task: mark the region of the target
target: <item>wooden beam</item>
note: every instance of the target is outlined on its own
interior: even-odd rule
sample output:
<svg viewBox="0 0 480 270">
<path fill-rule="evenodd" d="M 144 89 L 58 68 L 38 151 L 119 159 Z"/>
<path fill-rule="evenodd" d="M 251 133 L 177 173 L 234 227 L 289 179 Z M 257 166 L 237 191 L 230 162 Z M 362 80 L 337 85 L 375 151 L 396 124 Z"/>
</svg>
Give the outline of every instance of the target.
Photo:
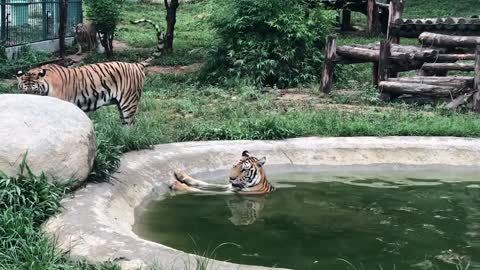
<svg viewBox="0 0 480 270">
<path fill-rule="evenodd" d="M 424 63 L 421 69 L 428 72 L 432 72 L 436 73 L 440 72 L 456 70 L 459 71 L 474 71 L 474 64 L 464 63 Z"/>
<path fill-rule="evenodd" d="M 460 60 L 475 60 L 475 54 L 439 54 L 436 58 L 435 60 L 438 62 L 454 62 Z"/>
<path fill-rule="evenodd" d="M 472 110 L 478 112 L 480 112 L 480 46 L 477 46 L 475 50 L 475 54 L 474 75 L 474 83 L 473 90 L 474 88 L 473 101 L 473 105 Z"/>
<path fill-rule="evenodd" d="M 480 45 L 480 36 L 458 36 L 439 34 L 428 32 L 424 32 L 418 38 L 421 43 L 425 46 L 431 46 L 448 47 L 452 48 L 457 47 L 475 47 Z"/>
<path fill-rule="evenodd" d="M 408 83 L 418 83 L 425 84 L 440 85 L 451 86 L 462 87 L 473 88 L 474 77 L 460 76 L 437 77 L 431 76 L 412 76 L 410 77 L 389 78 L 388 81 L 394 81 Z"/>
<path fill-rule="evenodd" d="M 324 52 L 325 57 L 323 66 L 321 84 L 321 91 L 327 94 L 331 92 L 334 71 L 335 67 L 336 49 L 336 36 L 332 35 L 328 35 L 326 39 L 325 54 Z"/>
<path fill-rule="evenodd" d="M 409 83 L 389 81 L 384 81 L 379 83 L 379 87 L 382 92 L 394 94 L 399 95 L 406 94 L 418 96 L 439 97 L 446 97 L 457 96 L 468 90 L 462 87 L 447 86 L 439 85 L 435 85 L 416 83 Z"/>
</svg>

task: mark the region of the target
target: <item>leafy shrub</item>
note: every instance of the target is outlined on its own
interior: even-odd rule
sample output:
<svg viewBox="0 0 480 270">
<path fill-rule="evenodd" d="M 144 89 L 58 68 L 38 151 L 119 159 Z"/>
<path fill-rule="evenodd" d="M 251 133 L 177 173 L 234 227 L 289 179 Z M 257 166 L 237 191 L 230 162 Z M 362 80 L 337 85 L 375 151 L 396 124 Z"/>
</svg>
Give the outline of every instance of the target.
<svg viewBox="0 0 480 270">
<path fill-rule="evenodd" d="M 38 65 L 43 62 L 53 59 L 52 55 L 44 52 L 34 51 L 30 47 L 26 46 L 22 48 L 22 49 L 17 58 L 13 60 L 10 60 L 6 58 L 0 58 L 0 78 L 5 78 L 10 79 L 15 77 L 17 71 L 20 70 L 26 71 Z"/>
<path fill-rule="evenodd" d="M 105 49 L 105 53 L 109 56 L 113 54 L 113 40 L 115 33 L 117 25 L 121 19 L 121 14 L 124 2 L 124 0 L 86 0 L 87 8 L 87 17 L 92 20 L 95 24 L 96 30 L 100 36 L 100 41 L 102 45 Z"/>
<path fill-rule="evenodd" d="M 210 20 L 219 37 L 218 46 L 210 51 L 203 72 L 203 79 L 210 80 L 223 80 L 230 78 L 250 77 L 257 83 L 265 85 L 276 85 L 281 88 L 315 80 L 323 61 L 323 49 L 325 37 L 334 21 L 333 13 L 324 10 L 319 1 L 277 0 L 214 0 L 212 4 L 215 10 L 212 11 Z"/>
</svg>

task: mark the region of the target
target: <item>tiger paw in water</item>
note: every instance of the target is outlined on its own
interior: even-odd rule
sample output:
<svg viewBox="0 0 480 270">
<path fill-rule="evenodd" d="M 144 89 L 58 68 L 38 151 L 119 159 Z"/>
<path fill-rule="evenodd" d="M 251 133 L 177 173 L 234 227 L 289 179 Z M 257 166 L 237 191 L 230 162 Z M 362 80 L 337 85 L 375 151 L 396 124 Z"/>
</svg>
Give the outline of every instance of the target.
<svg viewBox="0 0 480 270">
<path fill-rule="evenodd" d="M 187 192 L 190 191 L 190 187 L 187 185 L 176 180 L 173 180 L 170 184 L 169 186 L 172 191 L 183 191 Z"/>
</svg>

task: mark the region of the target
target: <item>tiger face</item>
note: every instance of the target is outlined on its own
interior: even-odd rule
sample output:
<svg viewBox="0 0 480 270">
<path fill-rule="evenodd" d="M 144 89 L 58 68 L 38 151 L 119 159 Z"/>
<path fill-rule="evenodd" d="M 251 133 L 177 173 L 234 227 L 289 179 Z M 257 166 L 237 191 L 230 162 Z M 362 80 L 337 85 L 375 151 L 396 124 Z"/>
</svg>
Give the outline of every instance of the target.
<svg viewBox="0 0 480 270">
<path fill-rule="evenodd" d="M 263 165 L 267 162 L 265 157 L 259 159 L 250 155 L 247 150 L 242 152 L 242 157 L 231 169 L 229 174 L 230 184 L 234 187 L 240 189 L 250 188 L 256 186 L 261 182 L 264 177 Z"/>
<path fill-rule="evenodd" d="M 47 69 L 37 68 L 31 70 L 26 73 L 22 71 L 17 71 L 18 88 L 20 91 L 26 94 L 44 95 L 48 95 L 48 84 L 45 79 L 45 75 L 47 74 Z"/>
</svg>

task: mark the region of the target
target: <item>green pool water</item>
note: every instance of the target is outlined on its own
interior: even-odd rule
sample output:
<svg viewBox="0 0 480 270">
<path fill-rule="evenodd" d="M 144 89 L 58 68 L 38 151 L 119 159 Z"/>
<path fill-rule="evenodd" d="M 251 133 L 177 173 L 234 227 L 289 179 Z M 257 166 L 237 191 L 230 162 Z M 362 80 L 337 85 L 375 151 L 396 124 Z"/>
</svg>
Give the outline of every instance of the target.
<svg viewBox="0 0 480 270">
<path fill-rule="evenodd" d="M 480 190 L 478 185 L 473 183 L 442 183 L 434 179 L 407 178 L 396 183 L 380 178 L 355 179 L 346 184 L 339 181 L 345 181 L 345 176 L 330 176 L 328 182 L 323 175 L 301 174 L 286 174 L 271 177 L 279 188 L 273 193 L 266 196 L 233 196 L 179 195 L 152 202 L 136 220 L 134 231 L 144 239 L 161 243 L 186 252 L 208 255 L 217 259 L 246 264 L 281 267 L 295 269 L 351 269 L 344 259 L 359 269 L 397 269 L 460 269 L 480 269 Z M 229 242 L 236 245 L 224 245 L 212 252 L 218 245 Z M 308 183 L 297 181 L 308 178 Z M 419 185 L 406 185 L 406 181 Z"/>
</svg>

